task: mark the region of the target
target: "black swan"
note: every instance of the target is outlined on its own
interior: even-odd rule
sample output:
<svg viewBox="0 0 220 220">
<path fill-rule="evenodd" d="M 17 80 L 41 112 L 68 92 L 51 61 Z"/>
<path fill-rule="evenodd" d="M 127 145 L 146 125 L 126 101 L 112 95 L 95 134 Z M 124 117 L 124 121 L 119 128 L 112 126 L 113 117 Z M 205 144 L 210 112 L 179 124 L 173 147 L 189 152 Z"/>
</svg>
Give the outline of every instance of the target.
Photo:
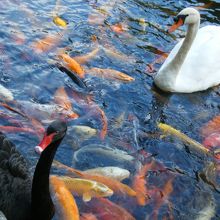
<svg viewBox="0 0 220 220">
<path fill-rule="evenodd" d="M 29 171 L 27 162 L 23 156 L 18 152 L 13 143 L 8 140 L 1 132 L 0 134 L 0 211 L 2 211 L 8 220 L 48 220 L 52 218 L 54 214 L 54 206 L 51 199 L 49 189 L 49 175 L 52 162 L 57 149 L 66 133 L 67 127 L 66 123 L 62 121 L 54 121 L 49 126 L 40 145 L 42 145 L 44 149 L 41 154 L 34 173 L 33 180 Z"/>
</svg>

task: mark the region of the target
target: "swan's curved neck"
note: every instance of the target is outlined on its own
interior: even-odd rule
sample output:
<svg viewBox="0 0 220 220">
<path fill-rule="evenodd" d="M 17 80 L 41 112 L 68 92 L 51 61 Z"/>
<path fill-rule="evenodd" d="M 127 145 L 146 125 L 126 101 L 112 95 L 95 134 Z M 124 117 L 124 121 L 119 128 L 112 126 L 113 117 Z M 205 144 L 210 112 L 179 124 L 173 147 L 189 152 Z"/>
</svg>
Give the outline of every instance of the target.
<svg viewBox="0 0 220 220">
<path fill-rule="evenodd" d="M 177 75 L 178 74 L 181 67 L 184 62 L 185 59 L 187 55 L 189 50 L 192 45 L 198 31 L 200 23 L 200 20 L 194 24 L 192 24 L 188 25 L 187 33 L 185 38 L 178 52 L 171 62 L 170 62 L 169 66 L 176 69 L 172 72 Z"/>
<path fill-rule="evenodd" d="M 50 195 L 49 188 L 49 178 L 50 170 L 54 156 L 59 145 L 62 140 L 62 139 L 51 144 L 43 151 L 37 164 L 36 167 L 34 174 L 32 185 L 31 209 L 31 211 L 32 219 L 51 219 L 54 213 L 54 206 Z"/>
</svg>

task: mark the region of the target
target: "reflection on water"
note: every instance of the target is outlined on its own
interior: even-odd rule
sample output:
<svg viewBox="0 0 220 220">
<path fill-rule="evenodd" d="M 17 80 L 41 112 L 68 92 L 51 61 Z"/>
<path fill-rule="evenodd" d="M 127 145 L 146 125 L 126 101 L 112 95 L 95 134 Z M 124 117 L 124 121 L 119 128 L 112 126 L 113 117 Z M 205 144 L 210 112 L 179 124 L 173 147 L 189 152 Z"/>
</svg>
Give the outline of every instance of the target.
<svg viewBox="0 0 220 220">
<path fill-rule="evenodd" d="M 116 195 L 109 199 L 127 210 L 137 219 L 209 219 L 205 214 L 209 213 L 215 219 L 219 219 L 220 209 L 218 202 L 220 198 L 219 193 L 209 184 L 197 178 L 197 173 L 205 168 L 207 163 L 211 159 L 192 151 L 180 140 L 169 137 L 161 138 L 161 133 L 157 127 L 157 122 L 163 122 L 171 125 L 199 142 L 204 141 L 199 130 L 203 125 L 219 113 L 219 88 L 215 87 L 207 91 L 193 94 L 166 94 L 158 90 L 153 84 L 152 78 L 147 72 L 147 64 L 152 63 L 165 52 L 169 52 L 180 38 L 184 35 L 184 28 L 170 35 L 166 31 L 168 25 L 172 23 L 172 16 L 186 6 L 200 7 L 202 26 L 210 23 L 219 24 L 220 20 L 220 1 L 197 0 L 189 1 L 146 1 L 142 0 L 86 1 L 77 0 L 72 2 L 67 0 L 57 1 L 30 1 L 6 0 L 0 3 L 1 27 L 0 34 L 0 82 L 14 94 L 15 103 L 8 104 L 37 120 L 44 116 L 43 126 L 47 125 L 50 120 L 61 116 L 66 112 L 56 110 L 47 117 L 49 110 L 42 110 L 43 106 L 54 105 L 63 105 L 62 101 L 55 99 L 54 95 L 58 88 L 64 87 L 69 97 L 68 102 L 71 106 L 71 115 L 74 111 L 79 117 L 69 121 L 69 131 L 56 157 L 64 164 L 73 165 L 73 157 L 74 151 L 80 152 L 82 148 L 87 149 L 84 158 L 82 151 L 79 159 L 80 164 L 77 168 L 85 170 L 99 166 L 118 166 L 131 171 L 131 177 L 124 182 L 131 187 L 134 177 L 138 172 L 137 166 L 132 164 L 134 158 L 138 164 L 154 162 L 145 179 L 151 197 L 147 201 L 145 206 L 138 205 L 135 199 Z M 86 88 L 82 87 L 57 68 L 56 63 L 60 61 L 58 55 L 67 52 L 72 57 L 78 57 L 89 53 L 99 47 L 94 56 L 84 58 L 85 63 L 80 64 L 87 74 L 82 81 L 86 84 Z M 27 159 L 38 160 L 33 148 L 39 141 L 37 136 L 30 133 L 15 132 L 8 135 L 25 155 Z M 21 126 L 26 126 L 36 130 L 36 123 L 31 122 L 17 113 L 1 107 L 1 125 L 10 125 L 14 118 Z M 117 70 L 134 78 L 133 82 L 125 82 L 121 79 L 116 80 L 116 76 L 110 77 L 91 74 L 94 67 L 102 69 L 110 69 Z M 106 149 L 113 148 L 117 150 L 126 151 L 133 160 L 127 162 L 118 152 L 116 157 L 106 151 L 94 155 L 94 148 L 90 155 L 87 148 L 91 145 Z M 101 211 L 97 209 L 100 201 L 92 201 L 85 205 L 82 200 L 77 198 L 77 203 L 81 212 L 93 212 L 101 219 L 99 215 Z M 60 16 L 69 23 L 65 29 L 53 23 L 53 14 Z M 80 128 L 77 132 L 85 132 L 80 136 L 73 133 L 77 125 L 88 126 Z M 118 210 L 105 201 L 106 206 L 111 206 L 111 210 Z M 154 65 L 155 70 L 161 67 L 159 63 Z M 107 125 L 107 135 L 102 129 Z M 60 170 L 56 169 L 56 174 L 63 174 Z M 108 215 L 105 219 L 111 219 Z"/>
</svg>

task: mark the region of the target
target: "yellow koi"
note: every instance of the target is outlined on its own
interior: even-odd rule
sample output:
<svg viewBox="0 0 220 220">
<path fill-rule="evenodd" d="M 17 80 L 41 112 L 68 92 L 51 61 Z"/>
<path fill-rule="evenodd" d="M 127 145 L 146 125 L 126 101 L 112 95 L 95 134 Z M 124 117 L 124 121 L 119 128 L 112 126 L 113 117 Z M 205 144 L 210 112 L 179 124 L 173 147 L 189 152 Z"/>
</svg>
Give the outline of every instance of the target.
<svg viewBox="0 0 220 220">
<path fill-rule="evenodd" d="M 209 154 L 209 150 L 203 146 L 203 145 L 187 136 L 188 135 L 183 134 L 181 131 L 177 130 L 171 126 L 163 123 L 159 123 L 158 126 L 165 134 L 170 134 L 175 136 L 179 138 L 183 141 L 199 150 L 207 154 L 208 152 Z"/>
<path fill-rule="evenodd" d="M 61 176 L 63 177 L 59 177 L 65 184 L 68 189 L 73 193 L 79 196 L 81 196 L 83 197 L 83 201 L 87 202 L 91 200 L 91 198 L 96 197 L 105 197 L 110 196 L 114 193 L 113 192 L 110 188 L 103 184 L 95 181 L 84 179 L 77 178 L 73 178 L 66 176 Z"/>
<path fill-rule="evenodd" d="M 62 17 L 56 16 L 53 18 L 53 21 L 57 26 L 66 27 L 68 23 L 68 22 L 61 18 Z"/>
</svg>

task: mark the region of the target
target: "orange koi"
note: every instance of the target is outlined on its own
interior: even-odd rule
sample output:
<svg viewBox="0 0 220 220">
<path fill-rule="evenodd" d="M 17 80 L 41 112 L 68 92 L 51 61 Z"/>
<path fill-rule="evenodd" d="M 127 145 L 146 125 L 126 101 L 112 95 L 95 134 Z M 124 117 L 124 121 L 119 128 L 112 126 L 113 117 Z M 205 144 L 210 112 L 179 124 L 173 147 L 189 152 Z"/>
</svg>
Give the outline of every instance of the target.
<svg viewBox="0 0 220 220">
<path fill-rule="evenodd" d="M 20 115 L 24 117 L 25 118 L 27 118 L 27 116 L 18 110 L 12 107 L 5 103 L 0 102 L 0 105 L 11 111 Z"/>
<path fill-rule="evenodd" d="M 201 130 L 201 135 L 204 137 L 206 137 L 214 133 L 220 132 L 220 115 L 217 115 L 204 125 Z"/>
<path fill-rule="evenodd" d="M 134 78 L 129 76 L 129 75 L 126 74 L 116 70 L 110 69 L 93 68 L 92 68 L 88 70 L 88 74 L 92 74 L 92 75 L 100 77 L 107 78 L 115 80 L 127 82 L 134 81 Z"/>
<path fill-rule="evenodd" d="M 99 48 L 97 48 L 95 49 L 89 53 L 85 55 L 81 56 L 76 56 L 72 58 L 80 64 L 82 64 L 86 63 L 93 58 L 94 58 L 99 51 Z"/>
<path fill-rule="evenodd" d="M 79 115 L 78 114 L 73 112 L 72 109 L 72 104 L 64 88 L 65 87 L 60 87 L 60 88 L 56 90 L 54 97 L 54 101 L 64 109 L 69 112 L 67 116 L 69 117 L 67 118 L 75 119 L 79 117 Z"/>
<path fill-rule="evenodd" d="M 151 218 L 156 220 L 157 218 L 159 208 L 166 202 L 168 202 L 168 198 L 173 191 L 173 187 L 172 184 L 173 178 L 172 178 L 167 181 L 167 182 L 164 186 L 163 190 L 161 191 L 160 192 L 160 193 L 157 199 L 156 198 L 156 203 L 153 213 L 153 217 Z M 173 217 L 169 218 L 172 219 L 172 218 Z"/>
<path fill-rule="evenodd" d="M 152 63 L 148 64 L 147 65 L 147 70 L 145 70 L 149 73 L 157 72 L 156 71 L 154 66 L 159 63 L 161 63 L 168 57 L 168 53 L 163 53 L 159 58 L 155 59 Z"/>
<path fill-rule="evenodd" d="M 136 192 L 131 188 L 129 186 L 118 181 L 101 175 L 95 175 L 87 174 L 73 168 L 67 166 L 57 161 L 53 162 L 53 163 L 56 167 L 64 169 L 68 171 L 70 173 L 68 174 L 73 174 L 77 176 L 78 177 L 85 179 L 92 180 L 102 183 L 107 186 L 115 192 L 113 193 L 124 194 L 134 197 L 132 196 L 136 196 Z"/>
<path fill-rule="evenodd" d="M 68 110 L 72 110 L 72 103 L 71 103 L 67 94 L 64 88 L 65 87 L 61 87 L 57 89 L 54 96 L 54 101 L 65 109 Z"/>
<path fill-rule="evenodd" d="M 62 34 L 59 34 L 55 36 L 46 36 L 45 38 L 38 41 L 32 44 L 32 48 L 33 48 L 35 52 L 39 54 L 40 53 L 47 52 L 57 45 L 60 41 L 62 37 Z"/>
<path fill-rule="evenodd" d="M 55 197 L 55 200 L 58 202 L 54 204 L 57 205 L 57 210 L 56 210 L 60 216 L 61 219 L 64 220 L 79 220 L 79 213 L 77 205 L 74 199 L 74 198 L 70 192 L 66 187 L 62 180 L 55 176 L 51 176 L 50 179 L 50 184 Z"/>
<path fill-rule="evenodd" d="M 89 207 L 87 208 L 92 211 L 91 212 L 95 213 L 99 220 L 121 220 L 135 220 L 135 218 L 124 208 L 112 202 L 107 199 L 103 198 L 98 198 L 88 203 Z"/>
<path fill-rule="evenodd" d="M 145 164 L 139 171 L 135 176 L 133 182 L 133 188 L 136 192 L 137 193 L 136 197 L 137 199 L 137 203 L 142 206 L 145 206 L 147 202 L 148 196 L 148 191 L 146 187 L 146 175 L 147 171 L 151 168 L 154 162 L 150 162 L 152 163 Z"/>
<path fill-rule="evenodd" d="M 103 140 L 105 137 L 107 133 L 107 129 L 108 125 L 107 118 L 103 110 L 98 106 L 97 105 L 97 109 L 100 113 L 101 115 L 102 125 L 103 123 L 102 129 L 100 133 L 100 138 Z"/>
<path fill-rule="evenodd" d="M 63 60 L 66 66 L 72 71 L 73 71 L 78 74 L 80 78 L 84 78 L 85 73 L 84 70 L 77 61 L 72 58 L 68 55 L 64 53 L 61 54 L 57 56 L 59 57 L 59 58 Z"/>
<path fill-rule="evenodd" d="M 128 30 L 127 25 L 126 25 L 122 23 L 117 23 L 119 24 L 111 25 L 110 27 L 114 32 L 120 34 L 125 33 L 123 32 Z"/>
</svg>

